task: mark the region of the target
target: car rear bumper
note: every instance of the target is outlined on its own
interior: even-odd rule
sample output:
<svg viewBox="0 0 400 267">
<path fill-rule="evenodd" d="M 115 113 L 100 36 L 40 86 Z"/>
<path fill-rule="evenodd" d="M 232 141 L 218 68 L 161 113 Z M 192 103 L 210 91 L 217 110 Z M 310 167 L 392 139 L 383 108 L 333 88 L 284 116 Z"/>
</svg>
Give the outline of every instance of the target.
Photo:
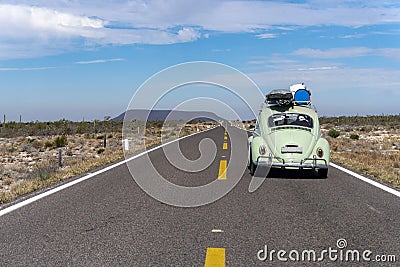
<svg viewBox="0 0 400 267">
<path fill-rule="evenodd" d="M 328 169 L 328 164 L 326 160 L 324 159 L 319 159 L 314 156 L 313 158 L 306 158 L 302 160 L 299 162 L 285 162 L 284 158 L 273 156 L 259 156 L 256 161 L 255 164 L 262 166 L 272 167 L 279 168 L 287 168 L 308 169 Z M 278 160 L 279 161 L 274 161 L 274 160 Z"/>
</svg>

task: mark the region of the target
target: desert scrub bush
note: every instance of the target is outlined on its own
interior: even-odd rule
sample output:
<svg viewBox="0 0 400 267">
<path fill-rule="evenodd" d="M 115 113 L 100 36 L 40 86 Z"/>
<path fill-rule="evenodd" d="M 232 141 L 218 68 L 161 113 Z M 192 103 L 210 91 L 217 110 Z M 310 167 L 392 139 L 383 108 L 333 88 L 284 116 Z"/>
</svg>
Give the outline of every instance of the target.
<svg viewBox="0 0 400 267">
<path fill-rule="evenodd" d="M 36 151 L 31 143 L 27 143 L 25 144 L 21 144 L 19 148 L 20 152 L 23 152 L 32 153 Z"/>
<path fill-rule="evenodd" d="M 32 144 L 34 148 L 39 149 L 43 147 L 43 143 L 41 141 L 35 140 L 34 140 Z"/>
<path fill-rule="evenodd" d="M 357 134 L 351 134 L 350 137 L 350 139 L 357 140 L 359 139 L 359 135 Z"/>
<path fill-rule="evenodd" d="M 104 138 L 104 135 L 100 135 L 95 138 L 99 140 L 100 140 Z"/>
<path fill-rule="evenodd" d="M 329 134 L 327 135 L 333 138 L 337 138 L 340 134 L 340 131 L 334 129 L 330 129 L 327 134 Z"/>
<path fill-rule="evenodd" d="M 77 128 L 76 132 L 80 134 L 86 133 L 88 129 L 87 124 L 83 123 L 80 123 L 78 127 Z"/>
<path fill-rule="evenodd" d="M 31 137 L 27 137 L 29 138 L 26 138 L 26 142 L 30 144 L 34 142 L 35 140 L 35 139 Z"/>
<path fill-rule="evenodd" d="M 56 173 L 57 169 L 57 164 L 55 163 L 52 164 L 50 163 L 45 164 L 47 165 L 43 164 L 37 167 L 36 168 L 28 177 L 28 178 L 33 179 L 38 179 L 42 181 L 46 180 L 50 178 Z"/>
<path fill-rule="evenodd" d="M 104 148 L 99 148 L 96 152 L 98 153 L 96 154 L 101 154 L 106 150 Z"/>
<path fill-rule="evenodd" d="M 66 146 L 68 142 L 67 141 L 67 137 L 64 135 L 60 136 L 59 136 L 55 138 L 54 143 L 57 148 L 64 147 Z"/>
<path fill-rule="evenodd" d="M 358 153 L 353 152 L 345 153 L 331 153 L 331 160 L 344 166 L 354 170 L 359 171 L 367 175 L 370 175 L 386 183 L 388 183 L 395 187 L 400 188 L 400 173 L 398 169 L 396 169 L 394 162 L 400 162 L 400 152 L 392 155 L 384 154 L 378 151 L 373 151 L 364 149 Z"/>
<path fill-rule="evenodd" d="M 9 177 L 4 177 L 6 178 L 2 178 L 2 184 L 7 186 L 11 185 L 14 181 L 14 179 Z"/>
<path fill-rule="evenodd" d="M 38 165 L 29 175 L 24 177 L 24 179 L 19 179 L 15 180 L 12 178 L 6 179 L 6 175 L 0 175 L 0 187 L 4 185 L 3 179 L 9 188 L 6 190 L 0 190 L 0 204 L 7 202 L 17 197 L 28 193 L 57 183 L 62 180 L 85 173 L 93 169 L 123 158 L 124 155 L 122 149 L 114 151 L 109 150 L 100 157 L 93 158 L 89 157 L 83 159 L 72 159 L 71 162 L 70 168 L 58 168 L 57 160 L 50 160 L 40 163 L 40 170 Z M 36 177 L 32 174 L 32 173 L 36 173 Z M 23 170 L 26 170 L 25 166 Z"/>
<path fill-rule="evenodd" d="M 55 145 L 54 144 L 52 141 L 48 140 L 46 142 L 45 140 L 44 147 L 47 148 L 51 148 Z"/>
</svg>

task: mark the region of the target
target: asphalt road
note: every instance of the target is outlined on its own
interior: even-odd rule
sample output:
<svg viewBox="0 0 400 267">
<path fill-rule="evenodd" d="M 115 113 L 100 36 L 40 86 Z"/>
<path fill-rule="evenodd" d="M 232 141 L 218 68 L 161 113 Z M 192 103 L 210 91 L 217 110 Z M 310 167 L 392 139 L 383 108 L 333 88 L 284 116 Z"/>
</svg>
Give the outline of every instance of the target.
<svg viewBox="0 0 400 267">
<path fill-rule="evenodd" d="M 337 249 L 337 239 L 347 240 L 347 247 L 338 251 L 355 250 L 370 250 L 369 258 L 373 259 L 377 255 L 396 255 L 397 267 L 400 261 L 400 206 L 399 198 L 331 167 L 328 179 L 320 179 L 312 172 L 273 172 L 256 192 L 249 193 L 248 188 L 251 177 L 246 169 L 237 185 L 226 196 L 210 204 L 194 208 L 180 208 L 161 203 L 145 193 L 133 180 L 127 166 L 124 164 L 115 168 L 23 207 L 0 217 L 0 266 L 205 266 L 207 256 L 208 267 L 222 259 L 229 266 L 293 266 L 326 265 L 379 266 L 378 262 L 359 262 L 331 261 L 325 253 L 323 262 L 313 263 L 305 261 L 279 261 L 275 252 L 273 259 L 259 260 L 256 254 L 267 245 L 269 250 L 285 250 L 288 254 L 280 256 L 288 258 L 290 251 L 297 250 L 300 254 L 305 250 L 314 250 L 319 258 L 323 249 Z M 193 160 L 201 156 L 197 145 L 205 137 L 211 138 L 217 146 L 216 160 L 207 168 L 197 173 L 185 172 L 171 165 L 160 148 L 148 154 L 159 172 L 171 182 L 184 186 L 201 186 L 216 180 L 219 184 L 229 183 L 233 178 L 228 168 L 225 179 L 220 174 L 221 159 L 229 162 L 231 149 L 229 141 L 233 138 L 242 138 L 243 134 L 236 128 L 230 128 L 227 149 L 223 149 L 224 130 L 220 127 L 181 140 L 179 144 L 185 157 Z M 147 173 L 139 158 L 130 162 L 138 173 Z M 241 154 L 238 158 L 245 160 L 245 139 L 243 139 L 244 146 L 234 153 Z M 385 262 L 381 266 L 396 266 L 396 263 Z M 220 248 L 220 250 L 210 250 L 208 255 L 207 248 Z M 258 256 L 265 256 L 264 250 Z M 297 255 L 292 251 L 292 258 Z"/>
</svg>

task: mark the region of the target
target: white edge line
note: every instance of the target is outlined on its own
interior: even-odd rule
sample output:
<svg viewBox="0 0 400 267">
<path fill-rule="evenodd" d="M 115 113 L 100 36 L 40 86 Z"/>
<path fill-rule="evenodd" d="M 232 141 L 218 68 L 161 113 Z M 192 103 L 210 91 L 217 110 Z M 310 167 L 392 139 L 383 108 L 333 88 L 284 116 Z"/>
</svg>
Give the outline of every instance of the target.
<svg viewBox="0 0 400 267">
<path fill-rule="evenodd" d="M 380 183 L 372 180 L 354 172 L 347 169 L 343 167 L 337 165 L 333 163 L 330 163 L 330 167 L 331 166 L 340 170 L 348 174 L 352 175 L 352 176 L 361 180 L 372 185 L 381 189 L 398 197 L 400 197 L 400 191 L 398 191 L 394 189 Z"/>
<path fill-rule="evenodd" d="M 204 131 L 198 132 L 173 140 L 150 149 L 142 152 L 129 158 L 115 164 L 109 166 L 105 168 L 89 174 L 85 176 L 72 181 L 37 195 L 30 198 L 8 207 L 4 209 L 0 210 L 0 217 L 13 211 L 32 203 L 45 197 L 53 194 L 79 183 L 91 178 L 100 174 L 108 171 L 119 166 L 151 152 L 167 145 L 197 134 L 203 133 L 219 127 L 219 126 L 212 128 Z"/>
</svg>

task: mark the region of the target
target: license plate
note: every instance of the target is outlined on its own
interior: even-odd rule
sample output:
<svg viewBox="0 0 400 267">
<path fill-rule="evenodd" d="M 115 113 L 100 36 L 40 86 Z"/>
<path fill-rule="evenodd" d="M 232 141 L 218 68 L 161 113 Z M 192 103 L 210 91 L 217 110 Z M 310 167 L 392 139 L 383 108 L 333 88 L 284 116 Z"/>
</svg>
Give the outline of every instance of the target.
<svg viewBox="0 0 400 267">
<path fill-rule="evenodd" d="M 282 147 L 281 149 L 281 153 L 302 153 L 303 151 L 302 147 Z"/>
</svg>

